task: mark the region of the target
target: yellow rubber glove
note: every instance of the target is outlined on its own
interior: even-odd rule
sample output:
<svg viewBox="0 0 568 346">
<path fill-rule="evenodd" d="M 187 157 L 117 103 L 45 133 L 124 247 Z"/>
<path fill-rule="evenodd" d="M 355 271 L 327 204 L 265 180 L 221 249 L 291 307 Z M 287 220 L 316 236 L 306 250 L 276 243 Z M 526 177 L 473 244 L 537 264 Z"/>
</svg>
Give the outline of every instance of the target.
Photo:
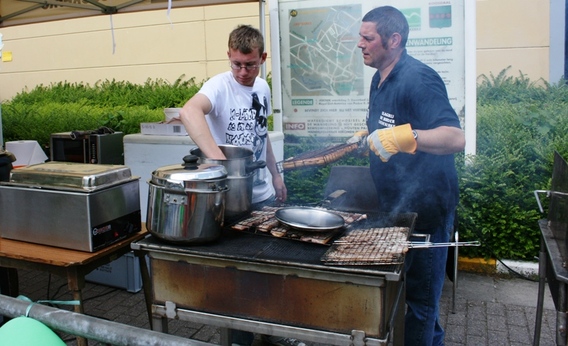
<svg viewBox="0 0 568 346">
<path fill-rule="evenodd" d="M 414 154 L 416 150 L 417 145 L 410 123 L 389 128 L 387 128 L 376 130 L 370 134 L 367 138 L 370 150 L 380 157 L 383 162 L 387 162 L 392 155 L 402 152 Z"/>
</svg>

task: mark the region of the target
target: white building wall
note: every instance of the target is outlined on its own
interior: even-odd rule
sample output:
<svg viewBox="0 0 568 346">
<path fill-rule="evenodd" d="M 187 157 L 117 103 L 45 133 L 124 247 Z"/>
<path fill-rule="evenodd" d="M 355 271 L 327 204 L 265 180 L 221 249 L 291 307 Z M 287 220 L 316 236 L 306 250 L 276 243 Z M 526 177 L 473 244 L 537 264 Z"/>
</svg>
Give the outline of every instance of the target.
<svg viewBox="0 0 568 346">
<path fill-rule="evenodd" d="M 12 61 L 0 62 L 0 101 L 9 99 L 22 90 L 31 89 L 40 84 L 46 85 L 63 81 L 92 84 L 102 80 L 124 80 L 139 84 L 149 79 L 161 79 L 172 82 L 184 75 L 186 79 L 194 78 L 199 82 L 227 69 L 226 51 L 228 34 L 238 24 L 249 24 L 259 27 L 259 3 L 252 3 L 186 8 L 172 8 L 169 19 L 165 10 L 118 14 L 112 16 L 112 29 L 109 15 L 0 28 L 4 43 L 3 51 L 12 54 Z M 509 66 L 508 75 L 519 76 L 521 72 L 532 80 L 544 79 L 550 82 L 550 36 L 550 22 L 551 4 L 561 0 L 477 0 L 477 75 L 497 75 Z M 266 25 L 267 49 L 269 53 L 266 70 L 270 72 L 270 25 Z"/>
<path fill-rule="evenodd" d="M 227 54 L 227 42 L 230 31 L 240 24 L 249 24 L 259 28 L 259 3 L 172 9 L 168 18 L 166 10 L 118 14 L 107 16 L 89 17 L 1 28 L 4 45 L 4 61 L 0 63 L 0 101 L 9 99 L 22 90 L 31 89 L 40 84 L 47 85 L 58 82 L 83 83 L 93 84 L 99 81 L 109 80 L 126 81 L 141 84 L 150 79 L 161 79 L 172 82 L 185 75 L 185 79 L 194 78 L 198 82 L 228 69 Z M 6 53 L 11 54 L 11 61 L 6 61 Z M 266 44 L 268 50 L 270 42 L 267 34 Z M 270 63 L 269 53 L 268 68 Z"/>
<path fill-rule="evenodd" d="M 535 81 L 541 78 L 549 81 L 550 35 L 549 21 L 550 13 L 550 2 L 556 0 L 477 0 L 477 75 L 496 76 L 504 69 L 509 68 L 507 74 L 516 77 L 520 75 L 520 71 L 527 77 Z"/>
</svg>

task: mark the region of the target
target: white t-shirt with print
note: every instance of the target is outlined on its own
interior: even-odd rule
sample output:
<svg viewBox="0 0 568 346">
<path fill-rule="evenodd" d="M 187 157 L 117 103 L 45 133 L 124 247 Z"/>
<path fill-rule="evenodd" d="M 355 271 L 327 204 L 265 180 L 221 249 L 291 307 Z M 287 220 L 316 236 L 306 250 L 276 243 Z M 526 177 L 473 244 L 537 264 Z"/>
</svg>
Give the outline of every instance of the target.
<svg viewBox="0 0 568 346">
<path fill-rule="evenodd" d="M 261 160 L 266 161 L 267 144 L 268 136 L 267 118 L 272 113 L 270 88 L 265 80 L 257 77 L 252 87 L 240 85 L 234 78 L 232 72 L 228 71 L 217 75 L 206 81 L 199 92 L 207 97 L 212 105 L 212 110 L 205 116 L 216 144 L 227 144 L 246 147 L 254 151 L 254 161 Z M 252 203 L 259 203 L 271 197 L 274 193 L 269 172 L 265 168 L 257 170 L 254 178 Z"/>
</svg>

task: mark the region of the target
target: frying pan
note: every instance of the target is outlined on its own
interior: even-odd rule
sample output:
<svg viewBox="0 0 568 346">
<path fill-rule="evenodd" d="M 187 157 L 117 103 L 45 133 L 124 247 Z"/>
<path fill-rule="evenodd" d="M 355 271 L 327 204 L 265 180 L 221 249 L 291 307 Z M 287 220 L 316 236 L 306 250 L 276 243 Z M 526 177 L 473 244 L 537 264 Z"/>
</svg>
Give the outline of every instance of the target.
<svg viewBox="0 0 568 346">
<path fill-rule="evenodd" d="M 304 231 L 323 232 L 338 229 L 344 226 L 345 222 L 342 216 L 332 212 L 316 208 L 304 207 L 288 207 L 279 209 L 274 213 L 277 220 L 284 224 L 294 228 L 300 229 Z"/>
</svg>

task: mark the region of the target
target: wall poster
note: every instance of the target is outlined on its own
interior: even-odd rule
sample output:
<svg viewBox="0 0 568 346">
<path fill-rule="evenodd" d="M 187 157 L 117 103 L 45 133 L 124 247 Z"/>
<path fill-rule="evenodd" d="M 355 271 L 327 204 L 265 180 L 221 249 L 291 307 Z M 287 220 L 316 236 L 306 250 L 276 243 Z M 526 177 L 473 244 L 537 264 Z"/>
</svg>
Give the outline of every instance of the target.
<svg viewBox="0 0 568 346">
<path fill-rule="evenodd" d="M 365 121 L 368 107 L 369 86 L 375 69 L 364 65 L 361 51 L 357 46 L 362 16 L 373 8 L 384 5 L 391 5 L 402 11 L 408 19 L 410 31 L 407 47 L 408 53 L 436 70 L 445 82 L 451 103 L 463 123 L 465 102 L 464 13 L 463 0 L 432 1 L 414 0 L 381 1 L 347 0 L 305 0 L 301 1 L 279 0 L 280 54 L 282 89 L 282 116 L 284 133 L 297 136 L 348 137 L 358 130 L 366 129 Z"/>
</svg>

